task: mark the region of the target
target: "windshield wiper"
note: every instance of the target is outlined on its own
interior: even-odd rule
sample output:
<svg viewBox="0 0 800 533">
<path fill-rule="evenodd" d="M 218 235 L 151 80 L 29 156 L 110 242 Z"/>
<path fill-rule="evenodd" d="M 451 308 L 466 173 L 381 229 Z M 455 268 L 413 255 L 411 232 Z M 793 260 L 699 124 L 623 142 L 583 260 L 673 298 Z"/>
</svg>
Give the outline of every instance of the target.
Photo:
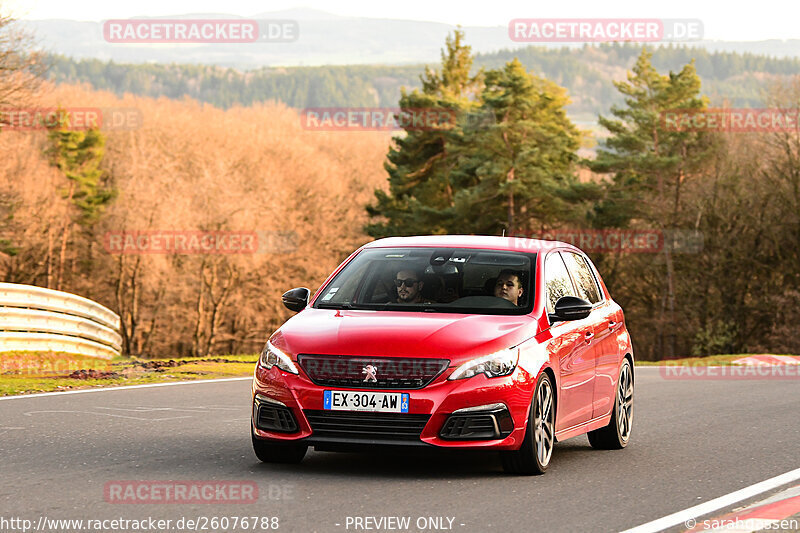
<svg viewBox="0 0 800 533">
<path fill-rule="evenodd" d="M 340 303 L 326 302 L 321 302 L 317 304 L 317 308 L 324 309 L 342 309 L 346 310 L 353 309 L 352 304 L 344 302 Z"/>
<path fill-rule="evenodd" d="M 409 304 L 394 302 L 386 302 L 384 303 L 377 303 L 363 304 L 358 308 L 377 310 L 387 310 L 412 311 L 417 312 L 422 311 L 441 312 L 443 304 L 429 303 L 419 303 Z"/>
</svg>

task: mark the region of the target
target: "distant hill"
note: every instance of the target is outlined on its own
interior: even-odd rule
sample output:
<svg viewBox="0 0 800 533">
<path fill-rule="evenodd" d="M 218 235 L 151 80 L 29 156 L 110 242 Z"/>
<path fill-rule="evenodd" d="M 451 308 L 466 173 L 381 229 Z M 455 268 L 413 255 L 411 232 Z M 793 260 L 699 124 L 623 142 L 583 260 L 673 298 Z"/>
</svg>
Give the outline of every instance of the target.
<svg viewBox="0 0 800 533">
<path fill-rule="evenodd" d="M 92 59 L 78 60 L 52 55 L 49 76 L 56 82 L 89 82 L 94 88 L 153 97 L 182 98 L 186 96 L 223 108 L 272 100 L 279 101 L 296 108 L 337 106 L 396 106 L 402 86 L 410 88 L 419 87 L 419 76 L 425 68 L 422 64 L 389 66 L 355 65 L 311 67 L 274 67 L 246 71 L 210 65 L 162 64 L 128 64 Z M 641 45 L 616 44 L 573 48 L 545 48 L 536 46 L 477 55 L 475 67 L 495 68 L 516 56 L 529 69 L 566 87 L 573 102 L 569 109 L 572 119 L 584 125 L 591 125 L 599 114 L 607 114 L 612 105 L 622 103 L 612 81 L 623 79 L 641 51 Z M 700 47 L 662 46 L 654 49 L 653 63 L 659 71 L 677 70 L 693 59 L 703 83 L 703 92 L 717 104 L 726 102 L 733 106 L 763 106 L 764 92 L 775 79 L 800 73 L 800 58 L 777 58 L 732 52 L 712 52 Z M 438 59 L 428 63 L 435 65 Z"/>
<path fill-rule="evenodd" d="M 207 44 L 128 44 L 108 43 L 103 38 L 102 23 L 70 20 L 24 20 L 20 22 L 23 27 L 33 32 L 40 44 L 49 52 L 79 59 L 92 59 L 129 63 L 173 63 L 215 65 L 245 69 L 279 66 L 347 65 L 358 64 L 413 64 L 437 61 L 446 35 L 454 30 L 455 26 L 441 23 L 404 20 L 345 17 L 311 9 L 295 9 L 254 14 L 248 19 L 291 19 L 299 22 L 299 39 L 289 43 Z M 748 53 L 778 57 L 800 57 L 800 40 L 768 40 L 756 42 L 732 42 L 702 41 L 690 44 L 712 51 Z M 487 53 L 505 49 L 523 48 L 524 44 L 509 40 L 507 26 L 482 27 L 468 26 L 463 28 L 474 52 Z M 166 17 L 137 17 L 142 18 L 182 18 L 237 19 L 246 18 L 226 14 L 198 13 Z M 560 48 L 562 44 L 544 44 L 543 48 Z"/>
<path fill-rule="evenodd" d="M 168 18 L 173 19 L 253 19 L 260 20 L 291 19 L 299 22 L 299 39 L 288 43 L 180 44 L 161 43 L 157 44 L 109 43 L 103 39 L 103 23 L 66 20 L 25 20 L 20 22 L 23 27 L 33 33 L 41 46 L 49 52 L 79 59 L 90 58 L 129 63 L 173 63 L 214 65 L 247 69 L 269 66 L 300 66 L 362 64 L 404 64 L 436 61 L 447 34 L 456 27 L 442 23 L 401 20 L 343 17 L 315 10 L 297 9 L 256 14 L 248 17 L 208 13 L 161 17 L 136 17 L 144 19 Z M 475 51 L 492 51 L 511 46 L 522 46 L 508 39 L 507 27 L 468 27 L 464 29 Z"/>
</svg>

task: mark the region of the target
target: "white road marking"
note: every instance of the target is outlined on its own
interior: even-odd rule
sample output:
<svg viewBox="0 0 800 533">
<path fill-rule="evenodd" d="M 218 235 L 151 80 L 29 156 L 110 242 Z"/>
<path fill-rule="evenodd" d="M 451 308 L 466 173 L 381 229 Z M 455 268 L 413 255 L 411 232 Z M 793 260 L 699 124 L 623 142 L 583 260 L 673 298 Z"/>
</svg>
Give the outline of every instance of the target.
<svg viewBox="0 0 800 533">
<path fill-rule="evenodd" d="M 191 416 L 183 416 L 163 418 L 146 418 L 136 417 L 106 413 L 88 411 L 66 410 L 47 410 L 43 411 L 33 411 L 24 413 L 25 416 L 30 416 L 36 414 L 63 413 L 70 413 L 87 414 L 120 418 L 143 421 L 162 421 L 180 419 L 191 418 Z"/>
<path fill-rule="evenodd" d="M 757 506 L 761 506 L 767 505 L 788 499 L 800 496 L 800 486 L 795 486 L 793 487 L 778 493 L 763 501 L 758 502 Z M 756 506 L 754 505 L 750 507 Z"/>
<path fill-rule="evenodd" d="M 139 406 L 132 408 L 95 406 L 96 409 L 101 409 L 121 411 L 143 413 L 143 412 L 160 411 L 180 411 L 194 413 L 206 413 L 213 410 L 220 411 L 237 411 L 241 409 L 238 407 L 206 407 L 202 406 L 190 407 L 151 407 Z"/>
<path fill-rule="evenodd" d="M 6 396 L 0 397 L 0 401 L 7 400 L 14 400 L 41 397 L 61 395 L 102 392 L 147 388 L 206 383 L 214 383 L 235 381 L 252 380 L 252 376 L 247 377 L 225 378 L 202 380 L 162 383 L 148 384 L 101 388 L 62 391 L 45 393 L 27 394 L 12 396 Z"/>
<path fill-rule="evenodd" d="M 800 479 L 800 468 L 763 481 L 701 504 L 621 532 L 622 533 L 655 533 L 680 524 L 684 524 L 689 520 L 695 520 L 700 517 L 723 508 Z"/>
</svg>

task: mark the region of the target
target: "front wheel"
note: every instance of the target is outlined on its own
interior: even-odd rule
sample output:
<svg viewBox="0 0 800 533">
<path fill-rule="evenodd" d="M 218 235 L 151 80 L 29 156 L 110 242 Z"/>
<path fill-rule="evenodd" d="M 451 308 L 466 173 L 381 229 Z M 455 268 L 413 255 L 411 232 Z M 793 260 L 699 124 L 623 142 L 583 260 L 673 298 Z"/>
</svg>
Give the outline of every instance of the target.
<svg viewBox="0 0 800 533">
<path fill-rule="evenodd" d="M 278 444 L 268 441 L 256 438 L 254 434 L 251 434 L 253 447 L 255 454 L 260 461 L 268 463 L 278 463 L 293 464 L 300 463 L 306 454 L 308 447 L 307 445 L 288 444 Z"/>
<path fill-rule="evenodd" d="M 593 448 L 606 450 L 626 448 L 630 437 L 633 417 L 633 397 L 634 385 L 632 368 L 628 359 L 624 359 L 620 369 L 618 384 L 614 407 L 610 422 L 607 426 L 588 433 L 589 442 Z"/>
<path fill-rule="evenodd" d="M 501 457 L 504 470 L 509 473 L 524 475 L 539 475 L 545 473 L 549 465 L 555 441 L 554 431 L 555 403 L 554 391 L 551 379 L 547 373 L 542 372 L 537 382 L 536 388 L 534 393 L 525 437 L 519 450 L 501 452 Z"/>
</svg>

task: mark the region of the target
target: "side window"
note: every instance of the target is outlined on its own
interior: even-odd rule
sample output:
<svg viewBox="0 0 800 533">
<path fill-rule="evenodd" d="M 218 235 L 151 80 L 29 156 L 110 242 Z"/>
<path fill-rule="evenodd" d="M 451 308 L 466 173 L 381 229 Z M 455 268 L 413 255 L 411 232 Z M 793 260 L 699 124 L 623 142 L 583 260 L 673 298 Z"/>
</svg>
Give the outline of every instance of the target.
<svg viewBox="0 0 800 533">
<path fill-rule="evenodd" d="M 548 313 L 553 313 L 555 304 L 560 297 L 565 296 L 577 296 L 565 265 L 560 253 L 555 252 L 548 255 L 545 265 L 545 280 L 547 296 L 546 303 L 546 309 Z"/>
<path fill-rule="evenodd" d="M 566 252 L 562 254 L 578 290 L 578 296 L 594 304 L 601 301 L 601 293 L 589 266 L 583 257 L 577 254 L 570 252 Z"/>
</svg>

